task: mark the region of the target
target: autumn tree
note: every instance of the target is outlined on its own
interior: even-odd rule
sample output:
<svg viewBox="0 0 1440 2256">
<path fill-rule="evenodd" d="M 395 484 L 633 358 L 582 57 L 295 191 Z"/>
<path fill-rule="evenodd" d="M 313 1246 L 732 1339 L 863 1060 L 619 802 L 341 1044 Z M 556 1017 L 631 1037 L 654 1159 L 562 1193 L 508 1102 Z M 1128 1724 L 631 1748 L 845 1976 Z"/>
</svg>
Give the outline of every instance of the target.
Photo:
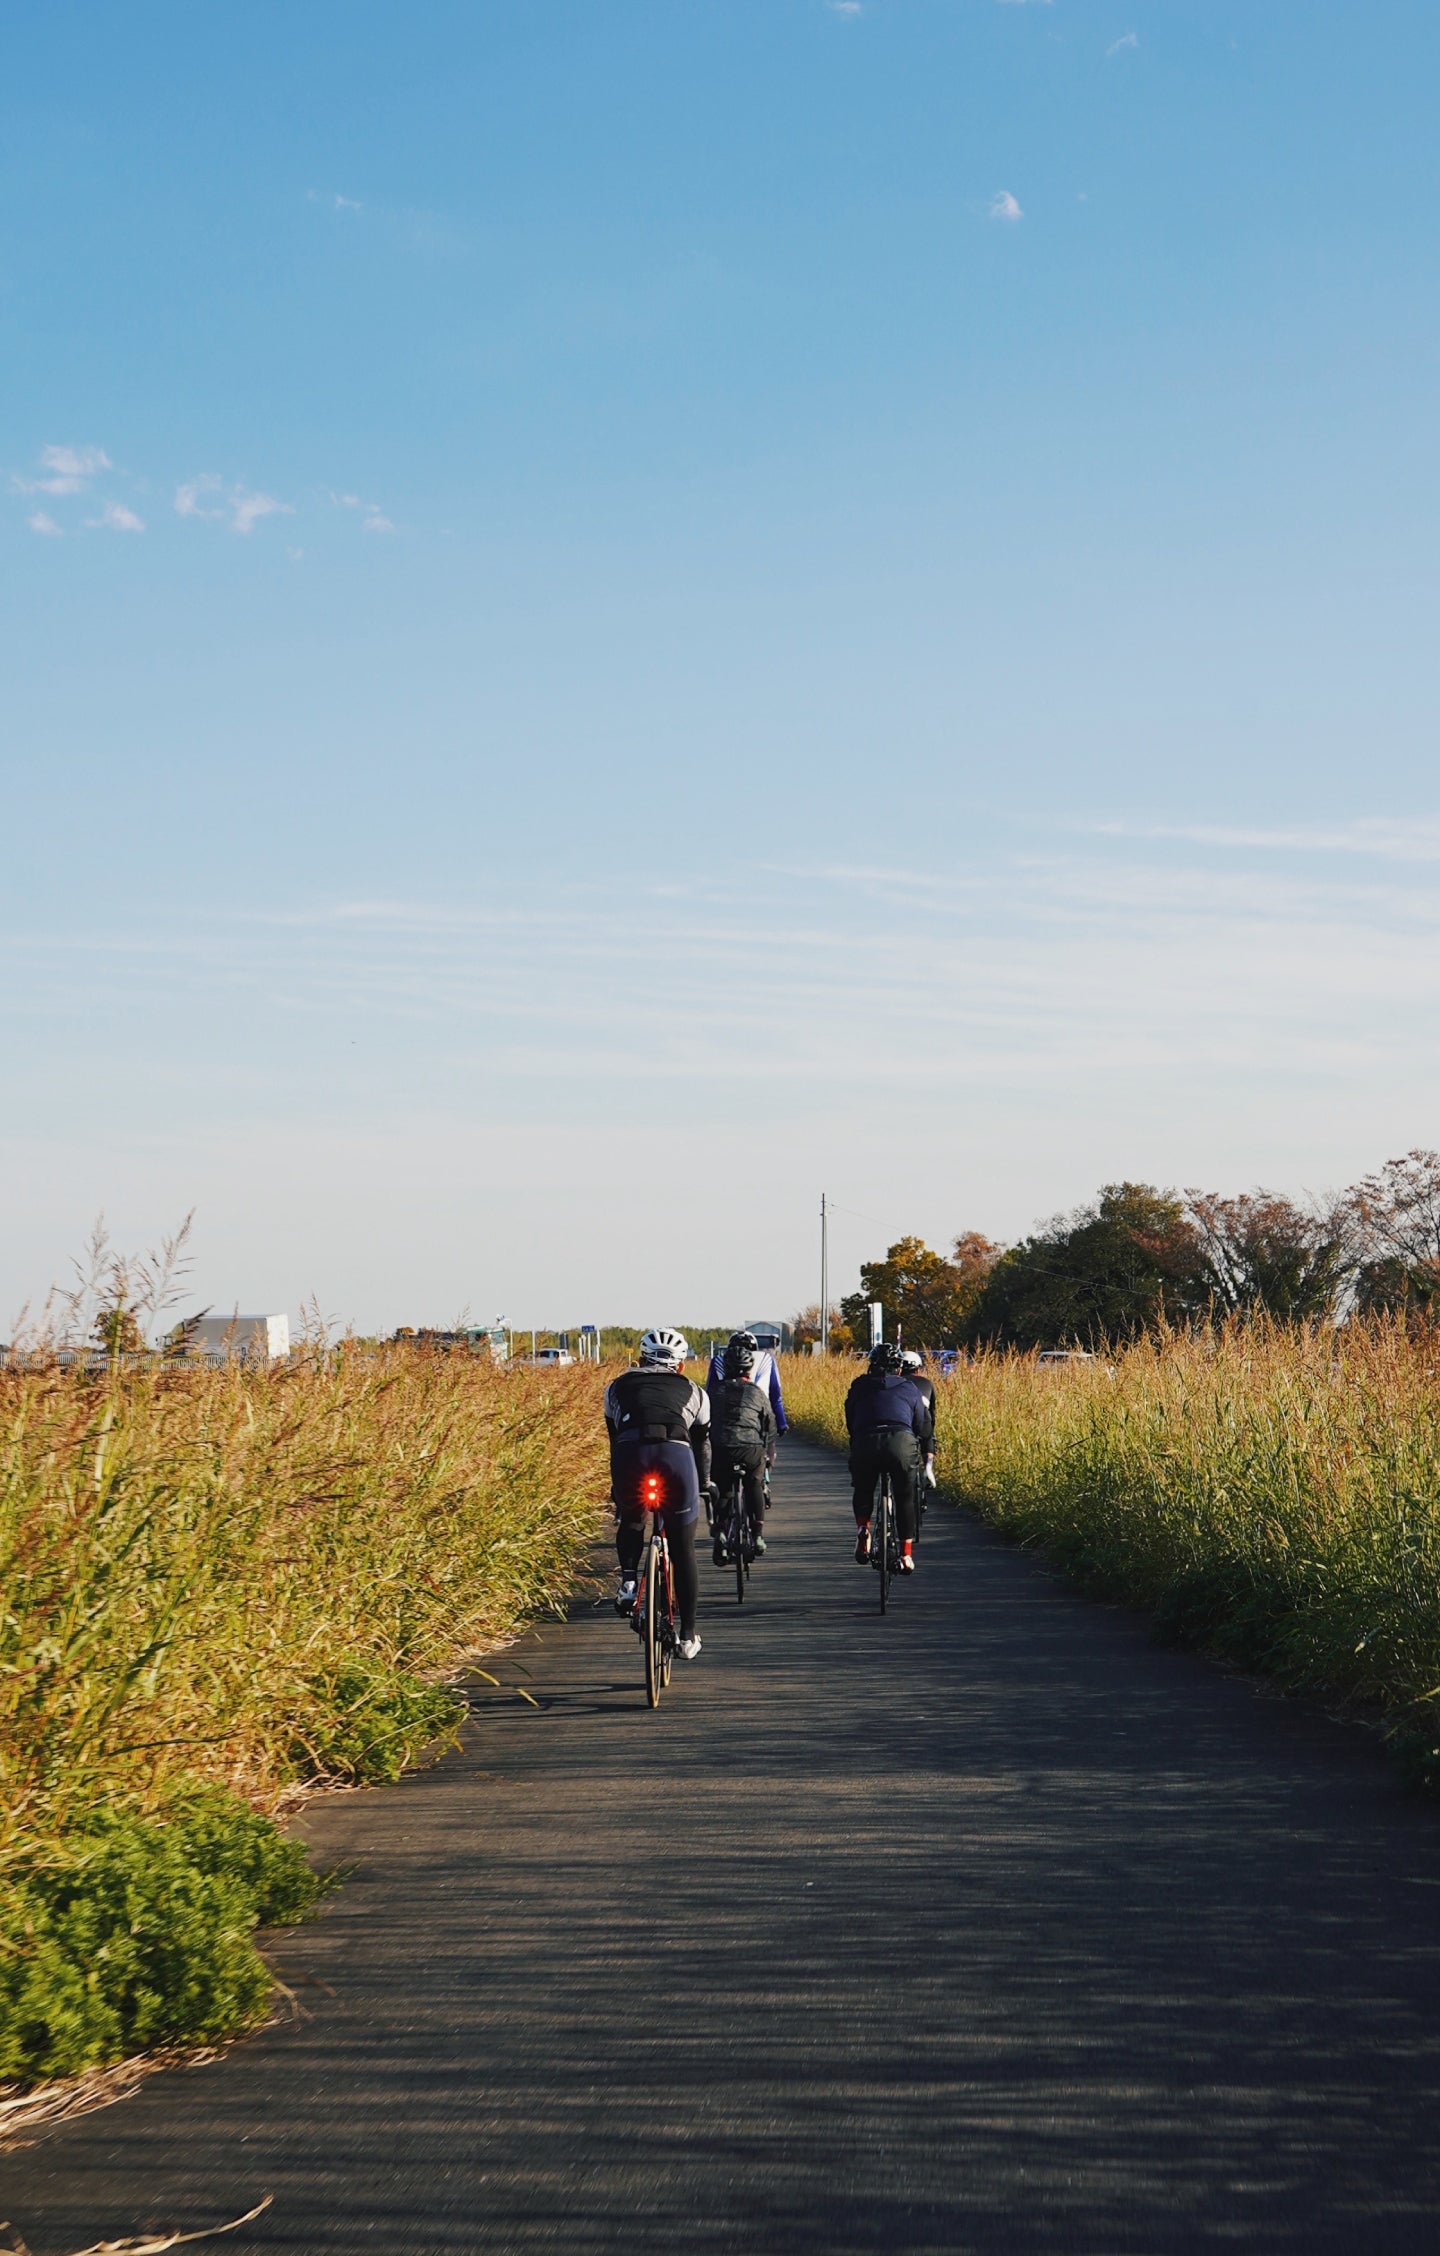
<svg viewBox="0 0 1440 2256">
<path fill-rule="evenodd" d="M 1440 1313 L 1440 1152 L 1417 1147 L 1361 1181 L 1349 1194 L 1348 1205 L 1361 1247 L 1355 1287 L 1355 1307 L 1362 1313 Z"/>
<path fill-rule="evenodd" d="M 1187 1211 L 1200 1257 L 1199 1280 L 1207 1287 L 1213 1313 L 1242 1316 L 1263 1311 L 1287 1323 L 1333 1321 L 1351 1286 L 1355 1268 L 1355 1237 L 1347 1201 L 1326 1209 L 1307 1210 L 1284 1196 L 1260 1190 L 1231 1197 L 1188 1191 Z"/>
<path fill-rule="evenodd" d="M 948 1259 L 915 1236 L 904 1237 L 889 1248 L 884 1260 L 861 1265 L 861 1289 L 841 1302 L 841 1314 L 853 1340 L 868 1341 L 868 1305 L 878 1300 L 883 1306 L 886 1336 L 923 1349 L 958 1344 L 984 1281 L 1000 1250 L 972 1231 L 955 1242 L 955 1259 Z"/>
</svg>

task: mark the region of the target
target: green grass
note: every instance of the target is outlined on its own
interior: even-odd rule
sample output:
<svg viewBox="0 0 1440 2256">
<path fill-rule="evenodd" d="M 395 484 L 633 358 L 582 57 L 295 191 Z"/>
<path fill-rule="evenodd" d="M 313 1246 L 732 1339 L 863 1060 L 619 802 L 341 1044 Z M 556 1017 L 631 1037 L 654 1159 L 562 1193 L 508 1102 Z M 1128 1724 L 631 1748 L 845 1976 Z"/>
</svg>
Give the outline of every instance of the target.
<svg viewBox="0 0 1440 2256">
<path fill-rule="evenodd" d="M 93 1378 L 58 1371 L 0 1373 L 0 1892 L 0 2077 L 14 2086 L 102 2065 L 163 2042 L 214 2040 L 264 2014 L 272 1982 L 253 1941 L 255 1927 L 300 1916 L 319 1885 L 274 1818 L 308 1782 L 390 1780 L 452 1730 L 462 1707 L 452 1684 L 465 1659 L 565 1597 L 597 1528 L 606 1482 L 595 1371 L 511 1371 L 399 1352 L 328 1352 L 275 1372 L 141 1369 Z"/>
</svg>

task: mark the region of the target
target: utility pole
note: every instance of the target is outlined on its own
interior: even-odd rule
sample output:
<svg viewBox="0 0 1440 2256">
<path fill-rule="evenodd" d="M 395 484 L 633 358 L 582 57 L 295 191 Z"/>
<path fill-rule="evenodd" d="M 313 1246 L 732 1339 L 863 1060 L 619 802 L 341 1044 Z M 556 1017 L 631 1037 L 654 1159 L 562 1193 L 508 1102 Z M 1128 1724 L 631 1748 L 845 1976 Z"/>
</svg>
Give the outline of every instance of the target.
<svg viewBox="0 0 1440 2256">
<path fill-rule="evenodd" d="M 828 1216 L 826 1195 L 822 1190 L 820 1206 L 821 1238 L 820 1333 L 821 1356 L 827 1356 L 829 1351 L 828 1246 Z"/>
</svg>

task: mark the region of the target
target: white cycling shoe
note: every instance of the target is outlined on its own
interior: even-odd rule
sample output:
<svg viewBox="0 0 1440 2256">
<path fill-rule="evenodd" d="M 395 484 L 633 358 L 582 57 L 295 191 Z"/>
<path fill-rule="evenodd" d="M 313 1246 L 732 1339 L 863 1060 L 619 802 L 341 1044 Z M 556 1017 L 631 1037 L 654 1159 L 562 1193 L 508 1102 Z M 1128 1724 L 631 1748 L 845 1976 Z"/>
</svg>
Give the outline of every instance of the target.
<svg viewBox="0 0 1440 2256">
<path fill-rule="evenodd" d="M 678 1641 L 677 1649 L 680 1657 L 688 1661 L 695 1659 L 701 1651 L 701 1639 L 697 1634 L 687 1638 L 683 1638 Z"/>
<path fill-rule="evenodd" d="M 633 1613 L 637 1600 L 637 1580 L 633 1577 L 622 1577 L 614 1601 L 616 1611 L 623 1616 Z"/>
</svg>

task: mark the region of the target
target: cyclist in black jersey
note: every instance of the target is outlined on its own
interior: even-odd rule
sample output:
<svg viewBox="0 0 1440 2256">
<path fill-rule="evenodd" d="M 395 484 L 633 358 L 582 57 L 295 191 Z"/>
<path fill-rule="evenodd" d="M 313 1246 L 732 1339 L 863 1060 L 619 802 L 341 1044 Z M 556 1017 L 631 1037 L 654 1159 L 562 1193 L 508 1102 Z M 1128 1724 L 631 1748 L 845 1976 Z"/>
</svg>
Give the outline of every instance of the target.
<svg viewBox="0 0 1440 2256">
<path fill-rule="evenodd" d="M 701 1491 L 710 1478 L 710 1405 L 706 1393 L 683 1375 L 690 1348 L 681 1333 L 658 1326 L 642 1336 L 638 1366 L 618 1376 L 605 1391 L 604 1414 L 610 1441 L 612 1499 L 617 1521 L 616 1548 L 620 1571 L 616 1610 L 628 1614 L 635 1607 L 638 1569 L 644 1545 L 646 1505 L 641 1502 L 643 1475 L 659 1473 L 665 1483 L 664 1523 L 670 1549 L 679 1614 L 679 1653 L 689 1661 L 702 1649 L 696 1626 L 699 1575 L 694 1552 Z"/>
<path fill-rule="evenodd" d="M 921 1477 L 926 1487 L 933 1490 L 936 1486 L 935 1462 L 936 1394 L 934 1382 L 924 1372 L 922 1354 L 914 1349 L 902 1350 L 903 1374 L 920 1394 L 928 1409 L 931 1426 L 931 1439 L 924 1451 L 924 1459 Z"/>
<path fill-rule="evenodd" d="M 775 1416 L 758 1372 L 759 1356 L 755 1348 L 732 1339 L 723 1352 L 718 1375 L 712 1366 L 706 1389 L 710 1402 L 714 1478 L 723 1496 L 729 1493 L 736 1469 L 742 1474 L 746 1520 L 756 1555 L 764 1554 L 765 1468 L 774 1456 Z M 728 1563 L 723 1531 L 717 1514 L 712 1555 L 716 1566 Z"/>
</svg>

